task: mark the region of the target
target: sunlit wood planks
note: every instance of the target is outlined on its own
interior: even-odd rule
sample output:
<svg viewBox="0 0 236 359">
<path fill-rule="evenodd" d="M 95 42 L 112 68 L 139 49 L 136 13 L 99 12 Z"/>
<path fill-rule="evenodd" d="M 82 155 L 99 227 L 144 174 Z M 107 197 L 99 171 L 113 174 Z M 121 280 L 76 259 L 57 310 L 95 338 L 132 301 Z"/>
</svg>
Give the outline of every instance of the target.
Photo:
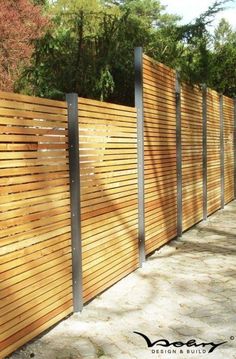
<svg viewBox="0 0 236 359">
<path fill-rule="evenodd" d="M 192 86 L 182 83 L 181 86 L 181 128 L 182 150 L 182 186 L 183 230 L 185 230 L 201 220 L 203 217 L 203 170 L 202 163 L 203 165 L 202 150 L 203 143 L 202 130 L 202 92 L 198 86 Z"/>
<path fill-rule="evenodd" d="M 219 209 L 221 205 L 221 178 L 220 143 L 220 98 L 219 94 L 215 91 L 208 89 L 207 94 L 207 203 L 208 215 L 209 215 Z"/>
<path fill-rule="evenodd" d="M 70 221 L 70 207 L 67 122 L 67 114 L 66 103 L 9 93 L 0 92 L 0 274 L 0 356 L 4 357 L 67 315 L 72 312 L 71 248 Z"/>
<path fill-rule="evenodd" d="M 146 252 L 149 253 L 156 249 L 177 235 L 177 210 L 176 199 L 177 185 L 176 162 L 176 118 L 175 95 L 175 72 L 171 69 L 159 63 L 144 55 L 143 58 L 143 90 L 144 112 L 144 166 L 145 200 L 145 224 Z"/>
<path fill-rule="evenodd" d="M 137 268 L 139 263 L 138 254 L 138 208 L 137 185 L 137 136 L 136 113 L 134 108 L 79 98 L 79 126 L 80 160 L 81 200 L 82 261 L 83 265 L 83 297 L 86 302 Z"/>
</svg>

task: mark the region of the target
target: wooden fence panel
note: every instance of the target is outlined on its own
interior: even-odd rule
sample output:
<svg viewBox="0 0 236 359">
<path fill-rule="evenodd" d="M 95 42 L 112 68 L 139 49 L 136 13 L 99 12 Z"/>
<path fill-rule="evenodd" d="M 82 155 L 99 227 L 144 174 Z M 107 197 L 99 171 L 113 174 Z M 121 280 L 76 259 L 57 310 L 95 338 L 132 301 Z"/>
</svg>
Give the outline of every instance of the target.
<svg viewBox="0 0 236 359">
<path fill-rule="evenodd" d="M 82 259 L 83 267 L 83 297 L 86 302 L 137 268 L 139 264 L 138 251 L 138 207 L 137 184 L 137 135 L 136 112 L 134 108 L 122 106 L 91 100 L 79 98 L 79 132 L 80 154 L 81 202 Z"/>
<path fill-rule="evenodd" d="M 150 253 L 177 235 L 177 207 L 176 200 L 177 184 L 176 161 L 176 117 L 175 94 L 175 72 L 171 69 L 159 63 L 155 62 L 144 54 L 143 59 L 143 91 L 144 113 L 144 170 L 145 192 L 145 205 L 146 253 Z"/>
<path fill-rule="evenodd" d="M 219 94 L 215 91 L 208 89 L 207 96 L 207 211 L 209 215 L 217 210 L 221 207 L 221 177 L 220 138 L 220 99 Z"/>
<path fill-rule="evenodd" d="M 224 197 L 225 203 L 230 202 L 234 197 L 234 99 L 224 96 L 223 97 L 223 109 L 224 131 Z"/>
<path fill-rule="evenodd" d="M 66 103 L 8 93 L 0 92 L 0 235 L 1 239 L 0 256 L 0 309 L 0 352 L 3 357 L 19 347 L 67 315 L 72 312 L 71 244 L 70 225 L 70 209 L 69 174 L 67 148 L 67 114 Z"/>
<path fill-rule="evenodd" d="M 202 133 L 203 129 L 202 114 L 202 93 L 198 86 L 193 87 L 183 83 L 181 85 L 181 117 L 182 161 L 182 193 L 183 223 L 183 230 L 185 230 L 201 220 L 203 217 L 203 159 L 202 153 L 203 139 Z"/>
</svg>

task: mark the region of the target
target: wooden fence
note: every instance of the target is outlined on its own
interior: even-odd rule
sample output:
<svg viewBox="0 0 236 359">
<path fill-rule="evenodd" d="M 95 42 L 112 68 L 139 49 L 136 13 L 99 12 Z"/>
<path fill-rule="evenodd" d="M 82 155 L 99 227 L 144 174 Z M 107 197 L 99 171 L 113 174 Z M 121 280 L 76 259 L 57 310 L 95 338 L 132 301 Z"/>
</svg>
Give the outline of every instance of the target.
<svg viewBox="0 0 236 359">
<path fill-rule="evenodd" d="M 136 50 L 136 108 L 79 98 L 76 94 L 68 95 L 65 102 L 37 98 L 9 93 L 0 92 L 0 234 L 1 238 L 0 255 L 0 358 L 4 357 L 72 312 L 80 310 L 85 303 L 140 266 L 147 255 L 207 216 L 234 199 L 235 168 L 234 164 L 235 110 L 234 100 L 209 89 L 191 86 L 181 82 L 175 71 L 143 54 L 140 48 Z"/>
</svg>

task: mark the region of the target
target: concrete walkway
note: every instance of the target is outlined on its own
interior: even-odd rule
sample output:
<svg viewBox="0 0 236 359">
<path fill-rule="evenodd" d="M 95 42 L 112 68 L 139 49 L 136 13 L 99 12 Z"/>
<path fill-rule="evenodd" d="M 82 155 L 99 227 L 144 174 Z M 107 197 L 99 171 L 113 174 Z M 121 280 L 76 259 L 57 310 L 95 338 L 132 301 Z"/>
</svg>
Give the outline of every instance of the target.
<svg viewBox="0 0 236 359">
<path fill-rule="evenodd" d="M 57 325 L 54 329 L 10 357 L 12 359 L 24 359 L 32 357 L 39 359 L 138 359 L 161 358 L 181 359 L 194 358 L 231 359 L 236 358 L 236 266 L 235 258 L 236 250 L 236 200 L 223 210 L 218 212 L 183 235 L 182 239 L 173 241 L 151 256 L 142 268 L 133 273 L 108 290 L 85 307 L 82 313 L 74 315 Z M 184 346 L 180 343 L 168 347 L 156 346 L 148 349 L 145 339 L 133 331 L 139 331 L 149 337 L 151 341 L 165 339 L 170 342 L 181 342 L 185 343 L 192 339 L 196 340 L 197 344 L 228 342 L 215 348 L 210 344 L 204 346 Z M 160 354 L 161 350 L 171 352 Z M 209 354 L 210 349 L 215 349 Z"/>
</svg>

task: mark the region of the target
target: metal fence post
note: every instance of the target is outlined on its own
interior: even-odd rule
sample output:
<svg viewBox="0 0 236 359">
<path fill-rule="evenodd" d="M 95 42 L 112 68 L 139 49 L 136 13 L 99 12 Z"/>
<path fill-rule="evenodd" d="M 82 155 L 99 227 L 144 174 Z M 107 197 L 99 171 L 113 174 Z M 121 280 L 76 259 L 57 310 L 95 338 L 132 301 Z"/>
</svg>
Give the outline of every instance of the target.
<svg viewBox="0 0 236 359">
<path fill-rule="evenodd" d="M 78 113 L 78 95 L 74 93 L 66 95 L 67 106 L 68 110 L 68 130 L 69 152 L 70 187 L 71 207 L 71 224 L 72 246 L 72 269 L 73 291 L 73 300 L 74 312 L 81 311 L 83 306 L 82 287 L 82 261 L 81 238 L 81 233 L 80 188 L 80 172 L 79 149 Z"/>
<path fill-rule="evenodd" d="M 205 84 L 203 84 L 202 89 L 202 109 L 203 129 L 203 220 L 207 220 L 207 88 Z"/>
<path fill-rule="evenodd" d="M 234 198 L 236 198 L 236 98 L 234 98 Z"/>
<path fill-rule="evenodd" d="M 137 47 L 135 50 L 135 106 L 137 110 L 137 141 L 138 163 L 138 231 L 139 253 L 139 260 L 140 268 L 145 260 L 145 220 L 144 187 L 144 120 L 143 97 L 143 52 L 141 47 Z"/>
<path fill-rule="evenodd" d="M 224 209 L 224 125 L 223 106 L 223 96 L 221 93 L 220 98 L 220 159 L 221 177 L 221 209 Z"/>
<path fill-rule="evenodd" d="M 177 236 L 180 237 L 182 236 L 182 152 L 181 131 L 181 90 L 180 77 L 178 73 L 176 73 L 176 140 L 177 170 Z"/>
</svg>

